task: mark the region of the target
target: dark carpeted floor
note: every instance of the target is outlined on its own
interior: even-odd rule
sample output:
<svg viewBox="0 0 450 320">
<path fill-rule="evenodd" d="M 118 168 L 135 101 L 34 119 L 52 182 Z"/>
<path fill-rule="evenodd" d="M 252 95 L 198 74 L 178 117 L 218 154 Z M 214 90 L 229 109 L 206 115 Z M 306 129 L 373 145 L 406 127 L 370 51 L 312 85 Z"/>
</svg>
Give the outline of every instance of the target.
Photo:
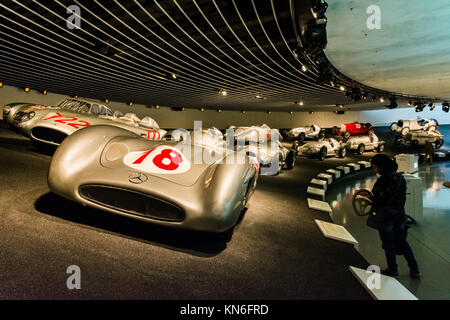
<svg viewBox="0 0 450 320">
<path fill-rule="evenodd" d="M 294 169 L 274 177 L 262 175 L 244 218 L 228 243 L 216 236 L 174 230 L 132 220 L 79 206 L 49 193 L 46 177 L 50 156 L 37 152 L 29 141 L 6 129 L 2 122 L 0 129 L 0 299 L 7 299 L 73 299 L 371 299 L 348 270 L 349 265 L 365 268 L 369 265 L 351 245 L 323 238 L 313 219 L 331 220 L 327 214 L 310 210 L 306 207 L 306 188 L 312 177 L 327 168 L 354 161 L 371 158 L 372 152 L 361 156 L 351 154 L 345 159 L 329 159 L 322 161 L 299 158 Z M 81 290 L 68 290 L 66 286 L 66 268 L 72 264 L 81 267 Z"/>
</svg>

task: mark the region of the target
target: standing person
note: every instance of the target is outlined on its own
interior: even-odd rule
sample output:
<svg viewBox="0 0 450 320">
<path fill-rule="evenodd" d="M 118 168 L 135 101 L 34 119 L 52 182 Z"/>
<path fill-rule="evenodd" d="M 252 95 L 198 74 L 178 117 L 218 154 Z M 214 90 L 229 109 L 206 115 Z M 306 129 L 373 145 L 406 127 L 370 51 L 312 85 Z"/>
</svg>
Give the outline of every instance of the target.
<svg viewBox="0 0 450 320">
<path fill-rule="evenodd" d="M 405 212 L 404 207 L 406 199 L 406 181 L 401 173 L 397 172 L 398 166 L 395 160 L 384 154 L 377 154 L 370 160 L 375 173 L 380 175 L 375 184 L 372 191 L 374 197 L 373 199 L 374 213 L 368 217 L 367 224 L 372 227 L 378 229 L 388 266 L 388 268 L 381 271 L 382 274 L 390 276 L 398 276 L 396 258 L 396 254 L 400 254 L 404 255 L 410 269 L 410 277 L 419 279 L 420 275 L 418 265 L 411 248 L 406 240 L 405 219 Z"/>
<path fill-rule="evenodd" d="M 433 164 L 433 160 L 434 150 L 432 143 L 430 141 L 426 141 L 424 147 L 425 151 L 424 162 L 425 165 L 428 157 L 430 159 L 430 163 L 431 165 Z"/>
</svg>

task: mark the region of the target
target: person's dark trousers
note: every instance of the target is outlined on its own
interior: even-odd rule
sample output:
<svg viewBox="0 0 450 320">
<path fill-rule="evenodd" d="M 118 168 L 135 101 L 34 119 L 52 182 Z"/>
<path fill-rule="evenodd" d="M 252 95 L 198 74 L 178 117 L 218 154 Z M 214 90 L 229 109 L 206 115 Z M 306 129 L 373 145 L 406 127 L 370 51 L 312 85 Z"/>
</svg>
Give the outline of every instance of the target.
<svg viewBox="0 0 450 320">
<path fill-rule="evenodd" d="M 397 271 L 396 254 L 403 254 L 411 271 L 415 273 L 419 273 L 418 265 L 411 248 L 406 240 L 404 224 L 404 213 L 399 213 L 395 214 L 390 214 L 386 218 L 384 228 L 379 232 L 388 265 L 388 269 L 392 272 L 396 273 Z"/>
</svg>

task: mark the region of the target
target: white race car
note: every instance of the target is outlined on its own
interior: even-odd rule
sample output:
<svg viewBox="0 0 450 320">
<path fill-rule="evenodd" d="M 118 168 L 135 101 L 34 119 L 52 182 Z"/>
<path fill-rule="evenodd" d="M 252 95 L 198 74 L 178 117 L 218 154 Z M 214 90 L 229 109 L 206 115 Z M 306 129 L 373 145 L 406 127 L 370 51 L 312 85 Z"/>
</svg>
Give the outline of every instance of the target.
<svg viewBox="0 0 450 320">
<path fill-rule="evenodd" d="M 291 139 L 297 139 L 301 144 L 305 139 L 306 138 L 318 138 L 320 139 L 325 137 L 325 131 L 320 128 L 319 126 L 315 125 L 310 125 L 312 126 L 304 127 L 299 127 L 291 129 L 287 134 L 287 137 Z"/>
<path fill-rule="evenodd" d="M 358 154 L 362 154 L 366 151 L 371 151 L 375 150 L 378 152 L 383 152 L 385 147 L 384 141 L 380 141 L 376 135 L 373 133 L 368 136 L 358 136 L 350 137 L 346 144 L 347 150 L 355 150 Z"/>
<path fill-rule="evenodd" d="M 331 156 L 343 158 L 346 156 L 347 148 L 345 144 L 336 140 L 332 138 L 325 138 L 318 141 L 313 141 L 300 146 L 297 144 L 297 140 L 294 144 L 299 155 L 311 157 L 317 157 L 321 160 L 324 160 L 326 157 Z"/>
<path fill-rule="evenodd" d="M 433 119 L 429 120 L 423 119 L 419 120 L 400 120 L 396 122 L 393 122 L 390 126 L 390 131 L 395 133 L 399 133 L 403 136 L 407 135 L 410 131 L 422 130 L 426 131 L 435 130 L 438 125 L 439 125 L 437 121 L 438 120 Z"/>
<path fill-rule="evenodd" d="M 395 145 L 406 144 L 410 144 L 412 148 L 420 145 L 423 146 L 428 141 L 432 143 L 437 150 L 439 148 L 444 144 L 443 135 L 436 130 L 428 131 L 421 130 L 416 131 L 412 131 L 404 136 L 397 136 L 395 140 Z"/>
</svg>

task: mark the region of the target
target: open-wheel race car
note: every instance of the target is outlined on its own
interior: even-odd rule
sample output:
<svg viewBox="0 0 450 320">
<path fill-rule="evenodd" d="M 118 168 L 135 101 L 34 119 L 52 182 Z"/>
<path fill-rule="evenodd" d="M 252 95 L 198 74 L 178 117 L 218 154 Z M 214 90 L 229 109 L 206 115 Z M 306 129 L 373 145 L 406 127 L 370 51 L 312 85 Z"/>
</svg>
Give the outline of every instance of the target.
<svg viewBox="0 0 450 320">
<path fill-rule="evenodd" d="M 395 138 L 395 144 L 398 145 L 404 144 L 409 145 L 412 147 L 423 146 L 427 141 L 432 143 L 436 149 L 441 148 L 444 143 L 443 135 L 436 130 L 425 131 L 423 130 L 419 130 L 415 131 L 411 131 L 405 135 L 400 135 Z"/>
<path fill-rule="evenodd" d="M 234 131 L 232 135 L 234 142 L 234 149 L 239 152 L 244 151 L 247 155 L 256 160 L 260 168 L 260 175 L 278 175 L 284 168 L 289 170 L 295 167 L 296 153 L 295 149 L 289 149 L 283 146 L 280 141 L 281 135 L 277 129 L 272 129 L 266 125 L 261 126 L 247 127 L 231 127 Z M 226 134 L 229 135 L 230 131 Z"/>
<path fill-rule="evenodd" d="M 136 219 L 170 227 L 218 233 L 228 232 L 234 228 L 246 206 L 255 188 L 258 174 L 256 168 L 246 156 L 240 163 L 233 160 L 237 153 L 231 150 L 227 150 L 213 161 L 206 161 L 205 154 L 214 153 L 211 149 L 200 144 L 165 141 L 150 141 L 122 128 L 102 125 L 98 125 L 82 129 L 67 137 L 57 149 L 51 161 L 48 174 L 48 183 L 51 191 L 63 197 L 88 206 Z"/>
<path fill-rule="evenodd" d="M 341 135 L 346 139 L 347 139 L 352 135 L 358 135 L 367 134 L 374 131 L 372 124 L 368 123 L 361 123 L 357 121 L 356 121 L 352 123 L 342 124 L 339 129 L 339 127 L 333 127 L 334 134 L 337 135 Z"/>
<path fill-rule="evenodd" d="M 124 115 L 119 112 L 113 112 L 108 108 L 103 105 L 83 99 L 67 99 L 56 108 L 47 108 L 31 109 L 30 107 L 22 111 L 16 112 L 14 116 L 14 126 L 24 135 L 30 138 L 35 145 L 39 148 L 49 146 L 58 146 L 65 138 L 81 128 L 100 124 L 116 126 L 130 131 L 149 140 L 161 140 L 167 131 L 160 128 L 152 118 L 146 117 L 141 120 L 135 114 L 129 113 Z"/>
<path fill-rule="evenodd" d="M 359 136 L 351 137 L 347 140 L 346 145 L 348 151 L 355 151 L 360 155 L 367 151 L 372 151 L 383 152 L 385 147 L 384 141 L 380 141 L 377 136 L 373 132 L 367 136 Z"/>
<path fill-rule="evenodd" d="M 433 131 L 437 129 L 438 124 L 437 120 L 433 119 L 430 120 L 423 119 L 419 120 L 401 120 L 394 122 L 390 125 L 390 131 L 394 133 L 399 133 L 403 136 L 407 135 L 411 131 L 423 130 L 424 131 Z"/>
<path fill-rule="evenodd" d="M 288 139 L 295 139 L 299 141 L 301 143 L 307 138 L 320 139 L 325 137 L 325 130 L 321 129 L 319 126 L 315 125 L 310 125 L 312 126 L 303 127 L 299 127 L 291 129 L 287 134 Z"/>
<path fill-rule="evenodd" d="M 346 156 L 347 150 L 346 144 L 338 141 L 332 138 L 323 138 L 322 140 L 309 142 L 303 145 L 299 145 L 296 141 L 293 147 L 297 149 L 298 155 L 302 156 L 313 157 L 317 157 L 318 159 L 323 160 L 330 156 L 343 158 Z"/>
</svg>

